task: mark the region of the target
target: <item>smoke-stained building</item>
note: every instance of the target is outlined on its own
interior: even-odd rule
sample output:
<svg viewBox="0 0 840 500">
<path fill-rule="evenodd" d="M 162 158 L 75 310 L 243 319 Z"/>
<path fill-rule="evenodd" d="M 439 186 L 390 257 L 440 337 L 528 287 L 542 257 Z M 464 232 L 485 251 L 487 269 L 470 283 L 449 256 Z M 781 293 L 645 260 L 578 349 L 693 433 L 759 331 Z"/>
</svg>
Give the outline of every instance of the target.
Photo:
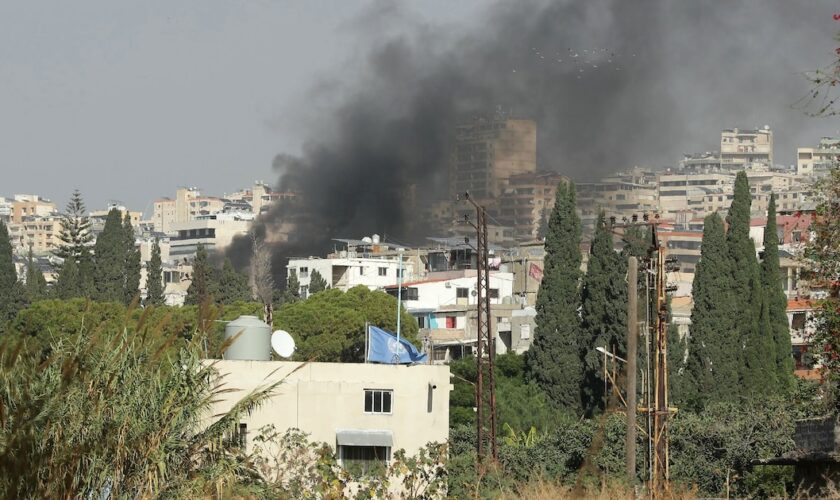
<svg viewBox="0 0 840 500">
<path fill-rule="evenodd" d="M 468 192 L 477 200 L 491 200 L 501 195 L 507 179 L 514 175 L 536 172 L 537 125 L 533 120 L 511 119 L 499 113 L 494 116 L 477 118 L 471 123 L 458 126 L 456 132 L 456 139 L 450 165 L 449 190 L 451 197 Z"/>
<path fill-rule="evenodd" d="M 757 169 L 760 164 L 768 169 L 773 167 L 773 133 L 768 125 L 760 129 L 742 129 L 736 128 L 723 130 L 721 134 L 720 155 L 722 169 L 733 170 L 739 170 L 751 167 Z"/>
</svg>

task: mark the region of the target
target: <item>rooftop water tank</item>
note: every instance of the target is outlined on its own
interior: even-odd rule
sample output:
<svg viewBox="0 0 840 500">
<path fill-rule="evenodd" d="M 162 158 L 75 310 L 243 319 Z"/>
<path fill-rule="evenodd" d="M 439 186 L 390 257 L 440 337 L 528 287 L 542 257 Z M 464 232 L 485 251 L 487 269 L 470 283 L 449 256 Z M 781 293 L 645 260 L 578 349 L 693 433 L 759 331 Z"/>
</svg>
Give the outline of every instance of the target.
<svg viewBox="0 0 840 500">
<path fill-rule="evenodd" d="M 373 244 L 379 244 L 380 242 L 380 236 L 377 234 L 373 234 L 371 239 Z"/>
<path fill-rule="evenodd" d="M 228 323 L 225 329 L 225 341 L 234 337 L 238 336 L 227 349 L 223 355 L 224 359 L 233 360 L 245 360 L 268 361 L 271 355 L 271 327 L 255 316 L 248 316 L 244 315 Z"/>
</svg>

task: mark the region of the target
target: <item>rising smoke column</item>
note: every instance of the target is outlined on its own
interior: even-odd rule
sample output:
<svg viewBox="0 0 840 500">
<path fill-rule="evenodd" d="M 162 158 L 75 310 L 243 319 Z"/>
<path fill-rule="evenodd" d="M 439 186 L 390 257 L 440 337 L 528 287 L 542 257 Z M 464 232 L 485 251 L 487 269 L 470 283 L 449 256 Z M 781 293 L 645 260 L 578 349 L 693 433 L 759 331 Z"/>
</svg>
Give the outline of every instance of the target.
<svg viewBox="0 0 840 500">
<path fill-rule="evenodd" d="M 797 114 L 788 107 L 805 87 L 795 68 L 808 69 L 807 57 L 822 39 L 831 41 L 830 2 L 800 4 L 781 0 L 737 2 L 644 0 L 532 1 L 500 2 L 482 13 L 476 24 L 459 32 L 415 22 L 394 2 L 375 2 L 361 17 L 357 27 L 368 44 L 361 70 L 347 78 L 341 74 L 312 94 L 306 108 L 319 111 L 317 116 L 306 116 L 311 130 L 301 156 L 279 155 L 273 164 L 280 176 L 278 190 L 299 192 L 299 203 L 280 203 L 258 221 L 255 231 L 273 243 L 274 271 L 281 283 L 285 278 L 285 260 L 290 256 L 319 255 L 331 247 L 330 238 L 383 234 L 396 241 L 419 242 L 428 230 L 420 207 L 446 197 L 447 168 L 456 123 L 502 108 L 516 117 L 535 119 L 538 124 L 538 162 L 541 169 L 558 171 L 576 180 L 592 180 L 604 174 L 635 165 L 674 166 L 685 152 L 715 149 L 720 128 L 769 124 L 778 132 Z M 247 263 L 250 242 L 245 237 L 232 245 L 229 256 L 241 267 Z M 813 24 L 826 17 L 826 26 L 821 34 Z M 383 35 L 375 31 L 388 26 L 400 27 Z M 279 233 L 288 234 L 288 240 L 280 243 Z"/>
</svg>

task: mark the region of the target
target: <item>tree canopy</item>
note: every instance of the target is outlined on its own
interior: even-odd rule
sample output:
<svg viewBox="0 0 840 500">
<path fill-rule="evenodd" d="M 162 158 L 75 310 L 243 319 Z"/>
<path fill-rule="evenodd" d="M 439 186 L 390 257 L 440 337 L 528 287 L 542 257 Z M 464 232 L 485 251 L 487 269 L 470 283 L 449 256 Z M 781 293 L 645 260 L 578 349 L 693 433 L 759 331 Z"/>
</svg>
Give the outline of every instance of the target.
<svg viewBox="0 0 840 500">
<path fill-rule="evenodd" d="M 297 347 L 295 359 L 306 360 L 316 357 L 317 361 L 328 362 L 362 362 L 364 358 L 365 322 L 396 333 L 396 321 L 397 299 L 383 292 L 373 291 L 363 286 L 356 286 L 345 293 L 337 289 L 330 289 L 301 301 L 283 304 L 274 322 L 294 337 Z M 401 336 L 422 350 L 417 337 L 418 325 L 413 316 L 403 309 L 401 319 Z"/>
</svg>

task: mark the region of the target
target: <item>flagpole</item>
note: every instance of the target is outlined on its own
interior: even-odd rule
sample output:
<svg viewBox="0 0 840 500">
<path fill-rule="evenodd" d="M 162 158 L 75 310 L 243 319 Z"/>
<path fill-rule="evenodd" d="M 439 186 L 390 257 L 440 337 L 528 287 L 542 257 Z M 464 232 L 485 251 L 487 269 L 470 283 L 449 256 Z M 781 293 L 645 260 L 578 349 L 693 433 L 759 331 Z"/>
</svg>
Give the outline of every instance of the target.
<svg viewBox="0 0 840 500">
<path fill-rule="evenodd" d="M 368 363 L 369 351 L 369 329 L 370 323 L 366 321 L 365 324 L 365 342 L 364 363 Z"/>
<path fill-rule="evenodd" d="M 403 255 L 403 249 L 400 247 L 398 255 L 399 260 L 398 275 L 398 296 L 396 326 L 397 332 L 397 341 L 399 344 L 401 332 L 401 289 L 402 285 L 403 265 L 402 257 Z"/>
</svg>

